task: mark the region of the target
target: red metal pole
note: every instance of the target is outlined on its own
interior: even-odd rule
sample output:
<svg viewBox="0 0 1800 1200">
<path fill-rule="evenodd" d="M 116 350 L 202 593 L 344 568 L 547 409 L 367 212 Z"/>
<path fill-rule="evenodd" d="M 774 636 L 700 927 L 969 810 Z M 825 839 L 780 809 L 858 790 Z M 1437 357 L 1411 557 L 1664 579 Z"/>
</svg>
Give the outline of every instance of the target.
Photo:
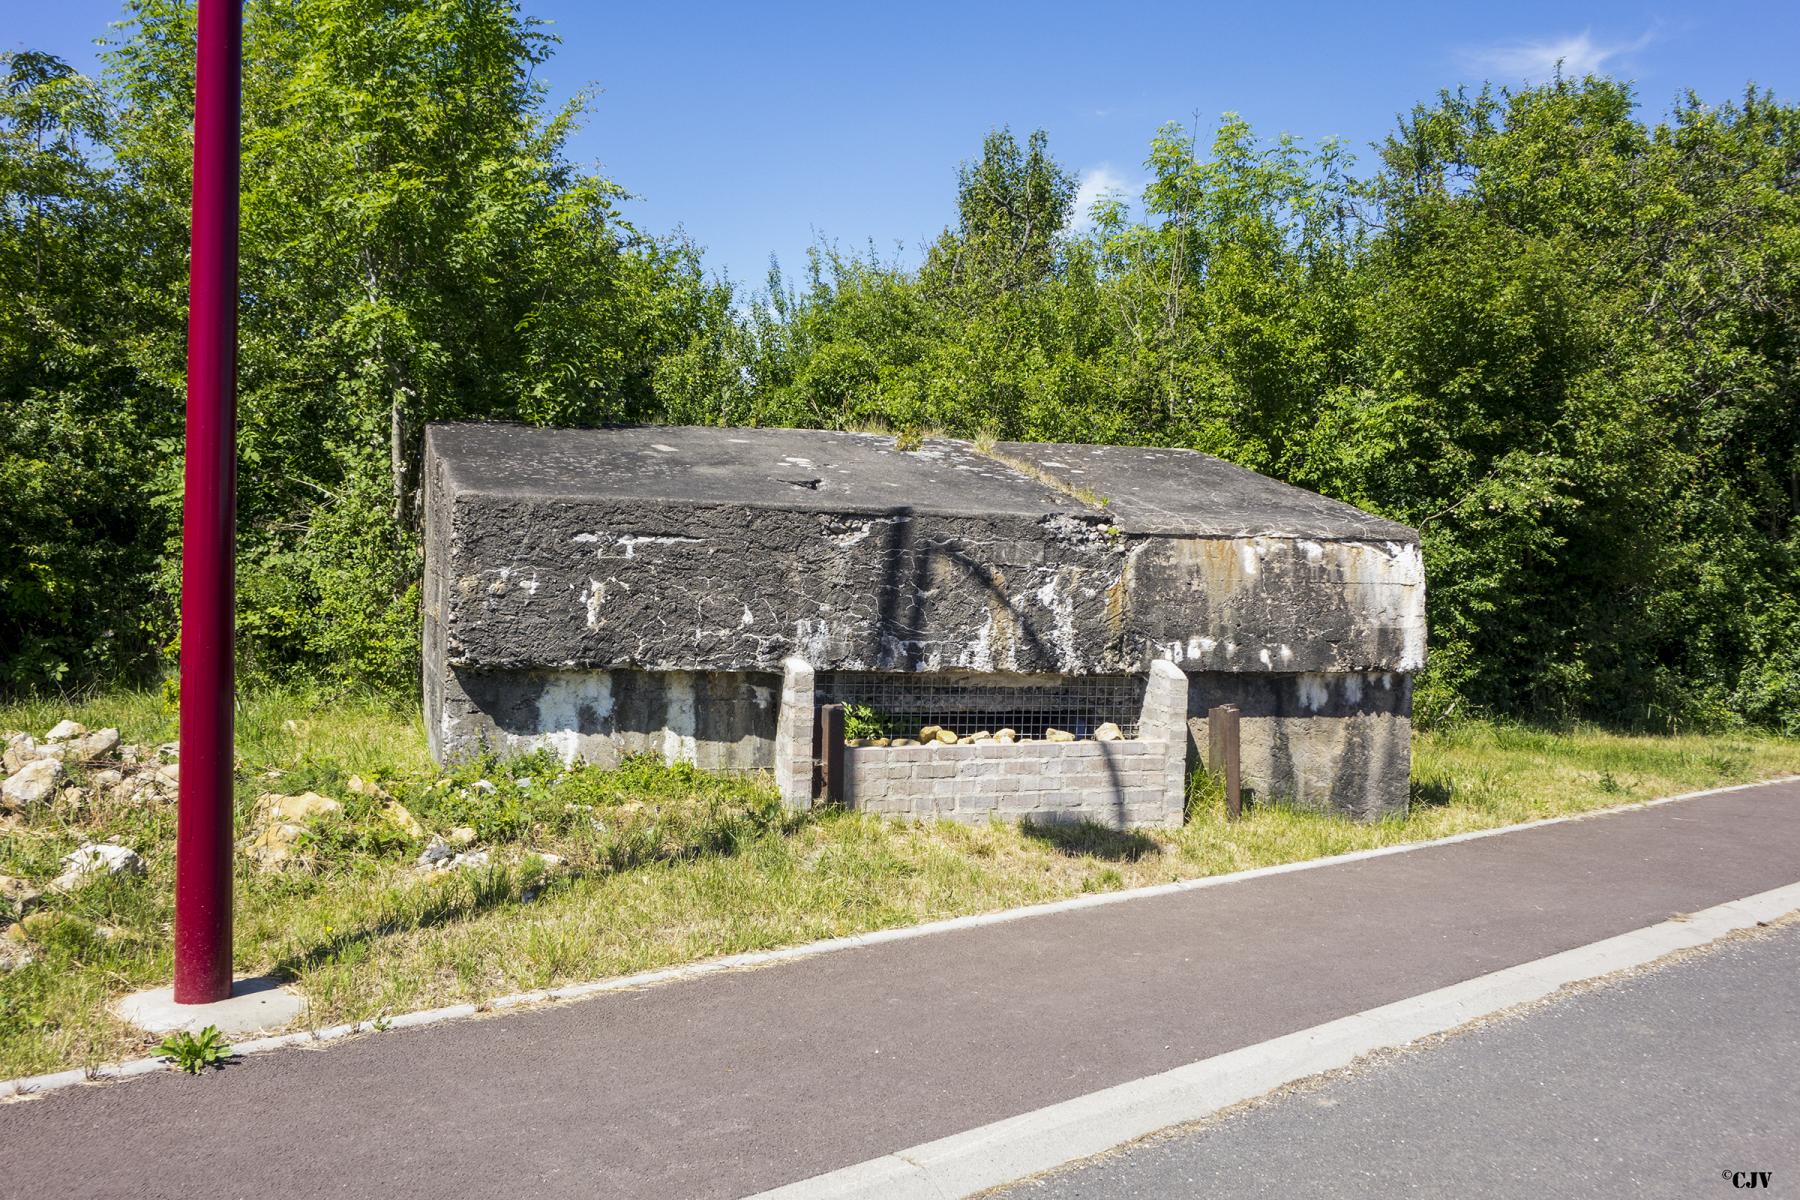
<svg viewBox="0 0 1800 1200">
<path fill-rule="evenodd" d="M 238 213 L 242 0 L 199 0 L 188 350 L 180 663 L 180 753 L 176 880 L 174 1001 L 182 1005 L 227 999 L 232 987 L 233 706 L 234 694 L 234 574 Z"/>
</svg>

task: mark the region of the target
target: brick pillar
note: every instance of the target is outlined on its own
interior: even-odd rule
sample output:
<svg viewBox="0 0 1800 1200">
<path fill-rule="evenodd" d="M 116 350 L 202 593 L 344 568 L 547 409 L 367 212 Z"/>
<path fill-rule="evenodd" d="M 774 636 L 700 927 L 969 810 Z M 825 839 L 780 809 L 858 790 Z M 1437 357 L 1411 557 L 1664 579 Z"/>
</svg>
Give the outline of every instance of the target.
<svg viewBox="0 0 1800 1200">
<path fill-rule="evenodd" d="M 1188 747 L 1187 706 L 1189 685 L 1186 675 L 1172 662 L 1158 659 L 1150 666 L 1139 723 L 1139 737 L 1146 742 L 1160 746 L 1165 757 L 1162 773 L 1164 796 L 1164 827 L 1179 827 L 1184 821 Z"/>
<path fill-rule="evenodd" d="M 783 661 L 784 678 L 777 723 L 774 753 L 776 781 L 782 799 L 789 808 L 806 811 L 812 806 L 815 765 L 813 753 L 816 714 L 814 669 L 805 659 L 790 656 Z"/>
</svg>

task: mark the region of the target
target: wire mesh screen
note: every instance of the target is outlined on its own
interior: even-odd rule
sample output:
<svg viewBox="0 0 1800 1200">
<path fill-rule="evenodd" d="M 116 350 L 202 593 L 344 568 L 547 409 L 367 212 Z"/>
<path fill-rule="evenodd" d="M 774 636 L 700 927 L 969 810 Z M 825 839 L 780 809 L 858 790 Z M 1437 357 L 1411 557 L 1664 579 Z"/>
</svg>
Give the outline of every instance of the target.
<svg viewBox="0 0 1800 1200">
<path fill-rule="evenodd" d="M 821 673 L 816 684 L 821 702 L 848 705 L 847 722 L 859 736 L 916 737 L 923 726 L 935 725 L 961 736 L 1012 728 L 1019 737 L 1041 738 L 1053 727 L 1085 739 L 1106 722 L 1116 724 L 1125 738 L 1136 738 L 1145 682 L 1137 676 L 1027 676 L 941 675 L 863 672 Z"/>
</svg>

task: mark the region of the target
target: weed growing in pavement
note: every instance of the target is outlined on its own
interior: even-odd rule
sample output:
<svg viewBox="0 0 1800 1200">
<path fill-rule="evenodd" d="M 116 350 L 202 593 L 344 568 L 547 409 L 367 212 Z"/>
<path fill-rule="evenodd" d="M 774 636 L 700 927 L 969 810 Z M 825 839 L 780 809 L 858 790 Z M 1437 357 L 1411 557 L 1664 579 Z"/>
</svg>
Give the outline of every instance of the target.
<svg viewBox="0 0 1800 1200">
<path fill-rule="evenodd" d="M 209 1024 L 197 1033 L 182 1030 L 171 1034 L 155 1048 L 157 1054 L 170 1060 L 180 1071 L 196 1076 L 210 1067 L 221 1067 L 233 1054 L 221 1031 Z"/>
</svg>

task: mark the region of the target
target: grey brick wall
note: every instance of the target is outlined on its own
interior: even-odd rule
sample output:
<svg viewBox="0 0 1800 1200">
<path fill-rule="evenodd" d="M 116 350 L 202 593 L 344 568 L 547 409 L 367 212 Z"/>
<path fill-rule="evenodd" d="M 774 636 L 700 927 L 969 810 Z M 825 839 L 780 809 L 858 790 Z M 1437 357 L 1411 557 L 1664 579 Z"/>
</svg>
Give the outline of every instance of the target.
<svg viewBox="0 0 1800 1200">
<path fill-rule="evenodd" d="M 1159 661 L 1149 675 L 1138 739 L 1104 742 L 1041 742 L 850 748 L 846 751 L 850 806 L 858 810 L 920 817 L 983 821 L 991 817 L 1047 823 L 1071 823 L 1086 820 L 1114 828 L 1179 826 L 1183 820 L 1187 746 L 1186 715 L 1187 679 L 1177 667 Z"/>
<path fill-rule="evenodd" d="M 1089 820 L 1114 828 L 1179 825 L 1182 813 L 1178 791 L 1172 807 L 1168 787 L 1168 746 L 1144 740 L 1100 742 L 949 745 L 847 749 L 850 805 L 859 811 L 983 821 L 991 817 L 1047 823 Z"/>
</svg>

